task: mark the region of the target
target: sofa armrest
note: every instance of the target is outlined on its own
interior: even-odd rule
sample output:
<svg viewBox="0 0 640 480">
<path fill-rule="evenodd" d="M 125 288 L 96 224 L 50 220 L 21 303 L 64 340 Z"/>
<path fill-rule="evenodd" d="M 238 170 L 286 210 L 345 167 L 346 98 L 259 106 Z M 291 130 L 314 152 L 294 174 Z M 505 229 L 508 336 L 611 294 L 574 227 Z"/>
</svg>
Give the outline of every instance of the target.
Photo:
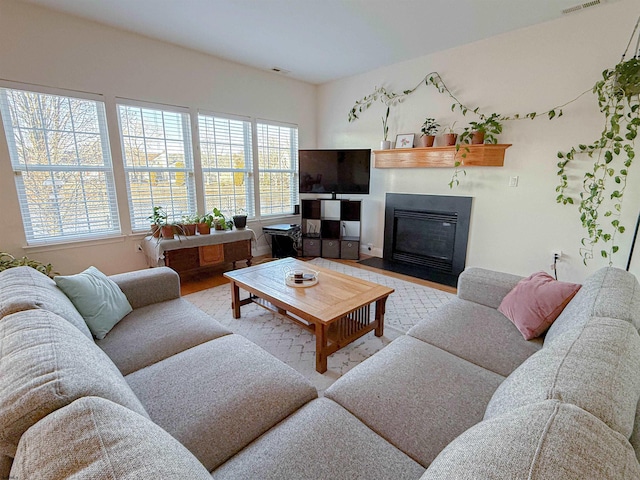
<svg viewBox="0 0 640 480">
<path fill-rule="evenodd" d="M 159 267 L 113 275 L 109 277 L 112 280 L 119 286 L 134 309 L 148 305 L 178 298 L 180 297 L 180 280 L 177 272 L 167 267 Z"/>
<path fill-rule="evenodd" d="M 458 279 L 457 294 L 459 298 L 497 309 L 505 296 L 510 292 L 523 277 L 511 274 L 484 269 L 476 267 L 466 268 L 460 275 Z"/>
</svg>

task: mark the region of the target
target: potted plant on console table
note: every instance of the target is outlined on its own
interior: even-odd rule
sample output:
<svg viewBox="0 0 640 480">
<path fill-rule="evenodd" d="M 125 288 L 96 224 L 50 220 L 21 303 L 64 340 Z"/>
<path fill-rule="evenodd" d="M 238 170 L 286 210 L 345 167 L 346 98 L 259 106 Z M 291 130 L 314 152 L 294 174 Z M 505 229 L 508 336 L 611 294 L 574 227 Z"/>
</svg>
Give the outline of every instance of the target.
<svg viewBox="0 0 640 480">
<path fill-rule="evenodd" d="M 147 217 L 151 223 L 151 232 L 153 237 L 159 238 L 161 234 L 161 227 L 166 224 L 167 219 L 167 215 L 162 206 L 154 206 L 152 215 Z"/>
<path fill-rule="evenodd" d="M 215 230 L 227 230 L 232 228 L 233 224 L 233 220 L 227 220 L 222 212 L 217 208 L 213 208 L 213 223 L 215 227 Z"/>
<path fill-rule="evenodd" d="M 246 213 L 243 209 L 239 209 L 237 213 L 232 217 L 233 219 L 233 224 L 235 225 L 236 229 L 242 229 L 246 228 L 247 217 Z"/>
<path fill-rule="evenodd" d="M 196 234 L 196 226 L 199 220 L 199 215 L 186 215 L 182 217 L 182 230 L 185 236 L 192 236 Z"/>
<path fill-rule="evenodd" d="M 214 221 L 214 216 L 210 214 L 206 214 L 199 217 L 196 227 L 199 234 L 204 235 L 210 234 L 211 227 Z"/>
</svg>

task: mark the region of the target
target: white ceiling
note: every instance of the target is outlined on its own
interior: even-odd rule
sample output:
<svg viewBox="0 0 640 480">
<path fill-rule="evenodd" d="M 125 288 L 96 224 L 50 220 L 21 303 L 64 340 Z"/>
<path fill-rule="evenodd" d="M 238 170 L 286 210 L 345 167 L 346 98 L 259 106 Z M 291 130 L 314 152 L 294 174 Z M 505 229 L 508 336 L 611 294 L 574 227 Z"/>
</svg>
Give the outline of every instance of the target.
<svg viewBox="0 0 640 480">
<path fill-rule="evenodd" d="M 289 77 L 318 84 L 465 44 L 562 16 L 562 10 L 588 1 L 582 0 L 22 0 L 206 53 L 243 64 L 267 70 L 276 67 L 290 71 Z"/>
</svg>

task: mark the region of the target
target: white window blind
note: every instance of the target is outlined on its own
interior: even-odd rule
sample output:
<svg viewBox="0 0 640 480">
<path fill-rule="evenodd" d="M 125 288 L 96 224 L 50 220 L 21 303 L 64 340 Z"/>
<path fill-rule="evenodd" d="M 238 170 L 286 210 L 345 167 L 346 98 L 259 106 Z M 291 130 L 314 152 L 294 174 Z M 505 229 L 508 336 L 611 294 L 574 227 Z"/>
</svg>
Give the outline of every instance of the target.
<svg viewBox="0 0 640 480">
<path fill-rule="evenodd" d="M 79 239 L 120 233 L 120 229 L 106 123 L 104 103 L 100 100 L 59 95 L 9 88 L 0 88 L 0 107 L 14 173 L 27 242 L 32 244 Z"/>
<path fill-rule="evenodd" d="M 298 184 L 297 180 L 298 154 L 298 132 L 297 127 L 285 126 L 271 123 L 257 122 L 257 131 L 260 205 L 261 215 L 265 216 L 283 214 L 290 214 L 294 213 L 294 207 L 298 202 Z"/>
<path fill-rule="evenodd" d="M 253 166 L 251 123 L 249 120 L 234 119 L 204 114 L 198 115 L 201 161 L 204 184 L 205 205 L 207 211 L 211 212 L 213 208 L 219 208 L 225 215 L 244 212 L 251 217 L 255 215 L 253 184 L 251 177 Z"/>
<path fill-rule="evenodd" d="M 118 110 L 125 170 L 127 177 L 127 185 L 132 227 L 134 231 L 147 230 L 150 224 L 148 218 L 155 206 L 163 207 L 168 216 L 168 222 L 179 221 L 183 215 L 196 213 L 195 190 L 189 116 L 186 111 L 177 111 L 131 104 L 118 103 Z"/>
</svg>

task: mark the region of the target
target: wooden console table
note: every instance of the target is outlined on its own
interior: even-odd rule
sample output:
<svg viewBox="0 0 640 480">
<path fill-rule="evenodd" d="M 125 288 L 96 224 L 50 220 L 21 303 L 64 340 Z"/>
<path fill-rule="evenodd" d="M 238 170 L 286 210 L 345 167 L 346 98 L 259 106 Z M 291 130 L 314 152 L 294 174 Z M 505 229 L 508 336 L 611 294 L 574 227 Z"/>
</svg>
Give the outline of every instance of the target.
<svg viewBox="0 0 640 480">
<path fill-rule="evenodd" d="M 233 230 L 217 231 L 212 230 L 211 234 L 190 236 L 177 235 L 172 239 L 159 239 L 149 236 L 145 237 L 141 243 L 142 248 L 150 267 L 167 266 L 181 274 L 189 274 L 218 267 L 224 264 L 232 263 L 234 268 L 237 261 L 246 261 L 250 267 L 252 258 L 251 241 L 256 238 L 252 229 Z"/>
</svg>

